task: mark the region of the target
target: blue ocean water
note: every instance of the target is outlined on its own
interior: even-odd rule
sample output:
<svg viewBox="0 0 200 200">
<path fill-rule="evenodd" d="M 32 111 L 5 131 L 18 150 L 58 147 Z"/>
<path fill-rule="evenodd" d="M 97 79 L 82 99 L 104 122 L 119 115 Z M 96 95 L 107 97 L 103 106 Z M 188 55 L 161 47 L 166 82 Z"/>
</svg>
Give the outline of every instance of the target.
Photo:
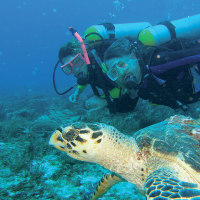
<svg viewBox="0 0 200 200">
<path fill-rule="evenodd" d="M 0 88 L 1 92 L 19 93 L 21 91 L 29 93 L 36 92 L 43 90 L 48 90 L 53 92 L 52 81 L 52 74 L 54 65 L 58 58 L 57 56 L 59 48 L 62 44 L 72 39 L 72 37 L 68 30 L 69 25 L 80 31 L 78 32 L 83 35 L 84 31 L 89 26 L 103 22 L 121 23 L 145 21 L 155 24 L 161 21 L 178 19 L 199 13 L 200 9 L 200 4 L 199 0 L 171 0 L 167 1 L 163 0 L 34 0 L 10 0 L 1 2 L 0 11 L 0 70 Z M 66 77 L 62 73 L 58 73 L 57 80 L 61 79 L 61 89 L 71 85 L 71 77 Z"/>
<path fill-rule="evenodd" d="M 50 136 L 56 128 L 66 126 L 77 121 L 94 122 L 100 122 L 112 125 L 125 134 L 131 135 L 136 131 L 147 126 L 161 121 L 173 115 L 183 115 L 200 118 L 200 103 L 198 102 L 189 108 L 187 112 L 174 110 L 165 106 L 153 106 L 144 101 L 139 102 L 134 112 L 112 115 L 107 111 L 90 112 L 83 106 L 87 96 L 76 104 L 71 104 L 66 96 L 61 97 L 56 94 L 53 88 L 53 68 L 58 59 L 58 53 L 60 46 L 73 38 L 68 29 L 71 25 L 82 35 L 89 26 L 104 22 L 121 23 L 140 22 L 144 21 L 149 22 L 153 25 L 166 20 L 175 20 L 200 13 L 200 0 L 73 0 L 0 0 L 0 108 L 0 199 L 9 200 L 15 199 L 19 200 L 36 199 L 46 200 L 51 199 L 62 200 L 60 199 L 81 200 L 93 191 L 96 184 L 107 170 L 95 164 L 79 162 L 68 157 L 48 144 Z M 121 183 L 106 194 L 101 200 L 126 199 L 144 199 L 137 191 L 133 184 Z M 56 80 L 59 90 L 64 90 L 74 84 L 76 80 L 71 76 L 67 76 L 58 68 L 56 75 Z"/>
</svg>

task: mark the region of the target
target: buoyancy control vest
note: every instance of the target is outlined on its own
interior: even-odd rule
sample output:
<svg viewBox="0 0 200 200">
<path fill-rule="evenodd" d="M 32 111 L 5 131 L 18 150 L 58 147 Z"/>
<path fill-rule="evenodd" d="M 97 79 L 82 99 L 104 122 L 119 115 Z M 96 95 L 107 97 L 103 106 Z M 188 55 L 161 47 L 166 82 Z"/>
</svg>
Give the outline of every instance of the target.
<svg viewBox="0 0 200 200">
<path fill-rule="evenodd" d="M 162 73 L 154 73 L 152 66 L 159 66 L 163 67 L 161 64 L 169 63 L 171 61 L 176 61 L 177 59 L 184 58 L 188 56 L 194 56 L 200 54 L 200 44 L 196 41 L 189 40 L 183 39 L 175 39 L 167 43 L 158 47 L 152 46 L 148 46 L 144 45 L 139 42 L 137 48 L 136 54 L 139 60 L 143 75 L 143 80 L 140 86 L 139 96 L 144 99 L 147 99 L 154 103 L 159 104 L 163 104 L 175 108 L 182 107 L 186 104 L 194 102 L 199 98 L 199 93 L 195 94 L 194 93 L 192 85 L 193 80 L 191 76 L 190 69 L 194 63 L 177 66 L 167 69 Z M 195 63 L 200 62 L 200 56 L 199 61 Z M 197 65 L 199 70 L 199 65 Z"/>
</svg>

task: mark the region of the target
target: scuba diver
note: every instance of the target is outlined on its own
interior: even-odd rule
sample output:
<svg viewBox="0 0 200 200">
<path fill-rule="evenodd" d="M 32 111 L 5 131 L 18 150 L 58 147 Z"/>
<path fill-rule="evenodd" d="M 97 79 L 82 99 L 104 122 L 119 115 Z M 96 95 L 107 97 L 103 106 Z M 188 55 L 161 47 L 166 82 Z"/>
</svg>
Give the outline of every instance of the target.
<svg viewBox="0 0 200 200">
<path fill-rule="evenodd" d="M 59 57 L 59 61 L 62 65 L 61 67 L 64 72 L 68 75 L 72 74 L 76 77 L 77 81 L 77 86 L 74 93 L 69 96 L 69 100 L 72 102 L 77 102 L 80 94 L 84 91 L 88 84 L 90 85 L 92 89 L 95 96 L 96 96 L 95 100 L 97 104 L 107 105 L 108 109 L 109 109 L 110 113 L 123 112 L 128 112 L 132 110 L 135 106 L 136 100 L 130 98 L 128 94 L 124 93 L 124 92 L 121 88 L 117 86 L 115 82 L 108 78 L 106 74 L 107 69 L 105 65 L 102 61 L 104 53 L 114 40 L 105 40 L 99 44 L 95 44 L 95 47 L 90 45 L 83 49 L 80 44 L 74 41 L 69 42 L 60 48 L 58 56 Z M 84 51 L 87 52 L 88 59 L 90 64 L 87 64 L 85 58 Z"/>
<path fill-rule="evenodd" d="M 68 92 L 76 86 L 73 86 L 63 93 L 58 92 L 55 85 L 55 71 L 59 63 L 62 64 L 61 68 L 67 75 L 72 74 L 77 78 L 77 87 L 75 91 L 68 99 L 72 102 L 76 102 L 79 96 L 89 84 L 99 101 L 106 101 L 108 108 L 111 113 L 132 111 L 136 105 L 139 98 L 147 99 L 151 102 L 155 104 L 167 105 L 173 108 L 178 108 L 187 109 L 187 104 L 199 101 L 199 79 L 199 64 L 200 60 L 199 43 L 193 39 L 199 39 L 200 29 L 200 14 L 197 15 L 169 22 L 170 21 L 163 22 L 153 26 L 147 22 L 120 24 L 105 23 L 89 27 L 85 32 L 83 40 L 77 32 L 72 28 L 69 29 L 79 42 L 78 47 L 69 42 L 59 50 L 59 59 L 54 70 L 54 88 L 58 94 L 63 94 Z M 181 38 L 186 38 L 189 40 L 179 39 Z"/>
<path fill-rule="evenodd" d="M 123 39 L 120 39 L 113 43 L 106 51 L 104 57 L 104 61 L 108 69 L 107 75 L 111 80 L 116 82 L 118 86 L 127 90 L 127 92 L 131 98 L 137 100 L 140 98 L 147 100 L 153 104 L 160 105 L 165 105 L 175 109 L 179 108 L 186 110 L 188 104 L 193 103 L 200 100 L 200 44 L 198 40 L 174 39 L 168 42 L 158 46 L 143 45 L 141 41 L 133 41 L 127 37 Z"/>
</svg>

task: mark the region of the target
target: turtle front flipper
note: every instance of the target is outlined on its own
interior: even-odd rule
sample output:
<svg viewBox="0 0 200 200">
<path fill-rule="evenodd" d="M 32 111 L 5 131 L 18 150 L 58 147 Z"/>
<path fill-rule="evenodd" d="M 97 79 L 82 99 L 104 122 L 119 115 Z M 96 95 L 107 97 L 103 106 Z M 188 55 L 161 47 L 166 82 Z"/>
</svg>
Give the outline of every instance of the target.
<svg viewBox="0 0 200 200">
<path fill-rule="evenodd" d="M 126 181 L 114 173 L 110 173 L 112 174 L 105 174 L 100 181 L 99 181 L 94 193 L 93 194 L 90 199 L 91 200 L 95 200 L 104 195 L 111 187 L 117 183 L 121 182 L 125 182 Z"/>
<path fill-rule="evenodd" d="M 152 200 L 172 200 L 174 199 L 179 200 L 183 199 L 192 200 L 200 200 L 200 189 L 199 189 L 197 184 L 180 181 L 176 176 L 176 174 L 171 168 L 165 167 L 155 171 L 151 174 L 148 177 L 145 184 L 146 193 L 147 199 Z"/>
</svg>

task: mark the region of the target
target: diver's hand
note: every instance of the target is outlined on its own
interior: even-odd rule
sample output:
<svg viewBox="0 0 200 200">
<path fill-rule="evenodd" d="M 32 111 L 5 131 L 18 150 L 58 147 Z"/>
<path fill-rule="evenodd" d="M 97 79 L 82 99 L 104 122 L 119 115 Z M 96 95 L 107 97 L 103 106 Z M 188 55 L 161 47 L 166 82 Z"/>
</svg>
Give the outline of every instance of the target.
<svg viewBox="0 0 200 200">
<path fill-rule="evenodd" d="M 69 101 L 72 103 L 76 103 L 78 99 L 79 95 L 78 95 L 75 93 L 71 94 L 69 97 Z"/>
</svg>

